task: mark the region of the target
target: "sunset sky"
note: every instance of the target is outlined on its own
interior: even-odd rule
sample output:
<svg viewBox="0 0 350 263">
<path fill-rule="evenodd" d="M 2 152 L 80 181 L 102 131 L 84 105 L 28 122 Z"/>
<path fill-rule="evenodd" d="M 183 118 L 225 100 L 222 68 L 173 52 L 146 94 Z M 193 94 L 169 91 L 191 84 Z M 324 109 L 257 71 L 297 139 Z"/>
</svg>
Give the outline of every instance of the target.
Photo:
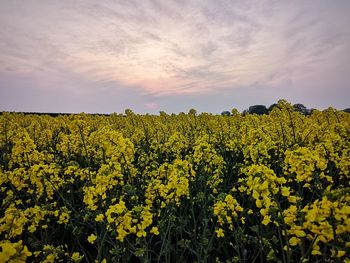
<svg viewBox="0 0 350 263">
<path fill-rule="evenodd" d="M 122 112 L 128 107 L 138 113 L 179 112 L 194 108 L 201 112 L 219 113 L 236 107 L 241 111 L 255 104 L 269 105 L 282 98 L 294 103 L 302 103 L 308 107 L 323 109 L 330 106 L 340 109 L 350 108 L 350 0 L 237 1 L 207 0 L 148 1 L 44 0 L 0 0 L 0 111 L 73 112 L 105 113 Z"/>
</svg>

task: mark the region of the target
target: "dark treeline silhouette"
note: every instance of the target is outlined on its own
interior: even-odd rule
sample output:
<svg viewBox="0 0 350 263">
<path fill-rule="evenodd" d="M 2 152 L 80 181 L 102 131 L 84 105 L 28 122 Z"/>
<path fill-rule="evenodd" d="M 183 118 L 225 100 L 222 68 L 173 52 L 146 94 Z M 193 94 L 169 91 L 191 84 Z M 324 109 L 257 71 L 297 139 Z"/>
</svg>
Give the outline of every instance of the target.
<svg viewBox="0 0 350 263">
<path fill-rule="evenodd" d="M 254 114 L 261 115 L 268 114 L 274 109 L 272 108 L 278 107 L 278 104 L 275 103 L 267 107 L 264 105 L 255 105 L 251 106 L 247 109 L 242 112 L 243 115 L 250 114 Z M 293 105 L 294 110 L 301 113 L 305 115 L 310 115 L 314 109 L 312 108 L 310 109 L 303 105 L 298 103 Z M 231 116 L 232 114 L 228 111 L 224 111 L 220 114 L 223 116 Z M 343 110 L 345 112 L 350 113 L 350 108 L 347 108 Z"/>
<path fill-rule="evenodd" d="M 274 109 L 272 108 L 278 107 L 278 104 L 274 103 L 267 108 L 265 105 L 255 105 L 251 106 L 246 110 L 243 111 L 242 114 L 255 114 L 259 115 L 268 114 Z M 294 104 L 293 106 L 294 110 L 299 112 L 305 115 L 310 115 L 312 110 L 307 108 L 302 104 Z"/>
</svg>

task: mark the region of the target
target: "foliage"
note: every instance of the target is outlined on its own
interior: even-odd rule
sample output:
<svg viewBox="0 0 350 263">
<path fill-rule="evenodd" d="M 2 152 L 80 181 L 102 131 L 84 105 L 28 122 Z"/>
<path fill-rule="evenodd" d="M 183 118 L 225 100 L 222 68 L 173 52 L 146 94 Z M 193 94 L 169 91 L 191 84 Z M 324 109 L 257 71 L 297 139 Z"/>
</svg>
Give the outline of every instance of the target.
<svg viewBox="0 0 350 263">
<path fill-rule="evenodd" d="M 230 116 L 231 114 L 231 112 L 229 111 L 225 111 L 221 112 L 221 115 L 224 116 Z"/>
<path fill-rule="evenodd" d="M 229 116 L 198 114 L 193 109 L 188 114 L 151 116 L 140 116 L 128 110 L 126 116 L 113 114 L 109 116 L 88 115 L 82 114 L 57 117 L 3 113 L 0 117 L 0 262 L 80 262 L 249 262 L 260 261 L 283 262 L 349 262 L 350 242 L 350 154 L 350 115 L 330 108 L 324 112 L 314 111 L 307 116 L 296 111 L 287 101 L 280 101 L 267 116 L 233 114 Z"/>
<path fill-rule="evenodd" d="M 268 110 L 265 105 L 253 105 L 255 106 L 250 106 L 248 110 L 248 113 L 251 114 L 259 114 L 257 115 L 267 114 L 268 112 Z"/>
</svg>

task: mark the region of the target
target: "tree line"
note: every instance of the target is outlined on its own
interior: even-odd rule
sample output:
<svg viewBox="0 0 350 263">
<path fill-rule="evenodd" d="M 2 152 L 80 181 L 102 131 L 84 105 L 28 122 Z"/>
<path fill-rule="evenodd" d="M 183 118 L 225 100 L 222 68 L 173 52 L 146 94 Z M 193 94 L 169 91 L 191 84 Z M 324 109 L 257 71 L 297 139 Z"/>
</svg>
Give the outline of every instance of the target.
<svg viewBox="0 0 350 263">
<path fill-rule="evenodd" d="M 251 106 L 247 109 L 242 112 L 243 115 L 250 114 L 255 114 L 260 115 L 269 114 L 272 110 L 274 108 L 278 106 L 278 105 L 279 104 L 275 103 L 267 107 L 264 105 L 255 105 Z M 305 115 L 309 115 L 316 109 L 312 108 L 308 108 L 302 104 L 298 103 L 299 104 L 294 104 L 293 107 L 296 111 L 301 113 Z M 229 116 L 234 115 L 237 111 L 238 110 L 234 109 L 230 112 L 231 111 L 224 111 L 220 114 L 224 116 Z M 350 113 L 350 108 L 347 108 L 342 111 L 349 113 Z"/>
</svg>

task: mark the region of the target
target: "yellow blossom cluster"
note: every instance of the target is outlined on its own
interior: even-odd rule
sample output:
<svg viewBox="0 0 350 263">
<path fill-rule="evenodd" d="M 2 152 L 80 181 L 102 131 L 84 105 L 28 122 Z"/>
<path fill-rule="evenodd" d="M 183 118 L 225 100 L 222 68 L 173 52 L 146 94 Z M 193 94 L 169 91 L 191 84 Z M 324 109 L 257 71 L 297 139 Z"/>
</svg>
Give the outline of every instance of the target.
<svg viewBox="0 0 350 263">
<path fill-rule="evenodd" d="M 184 160 L 175 160 L 172 165 L 167 163 L 160 166 L 158 170 L 154 173 L 150 175 L 151 178 L 145 192 L 146 201 L 149 205 L 153 205 L 153 203 L 161 203 L 161 207 L 165 207 L 166 204 L 173 203 L 180 205 L 180 201 L 182 197 L 189 197 L 189 187 L 190 181 L 194 176 L 194 172 L 192 168 L 191 164 Z"/>
<path fill-rule="evenodd" d="M 332 182 L 332 177 L 325 175 L 324 171 L 327 169 L 327 163 L 326 159 L 322 155 L 323 150 L 312 150 L 306 147 L 300 147 L 293 150 L 287 150 L 285 153 L 285 165 L 286 175 L 291 174 L 295 174 L 295 181 L 298 183 L 303 183 L 303 187 L 311 188 L 311 182 L 315 183 L 317 177 L 321 179 L 325 178 L 328 182 Z"/>
<path fill-rule="evenodd" d="M 57 116 L 8 113 L 2 112 L 0 118 L 0 262 L 174 262 L 253 262 L 257 260 L 273 262 L 349 262 L 350 248 L 350 114 L 330 108 L 323 111 L 314 110 L 308 116 L 296 111 L 290 103 L 282 100 L 266 115 L 240 114 L 234 109 L 230 117 L 205 113 L 197 114 L 193 109 L 187 114 L 138 115 L 129 110 L 124 114 L 96 115 L 83 113 Z"/>
<path fill-rule="evenodd" d="M 239 215 L 237 214 L 243 212 L 243 209 L 232 195 L 228 194 L 227 194 L 224 199 L 224 200 L 216 202 L 213 207 L 214 211 L 214 214 L 217 218 L 219 226 L 220 225 L 228 224 L 229 229 L 232 231 L 234 227 L 233 222 L 237 219 Z M 218 237 L 223 237 L 224 235 L 222 228 L 220 228 L 216 230 L 216 232 Z M 242 217 L 241 219 L 244 223 L 244 218 Z"/>
<path fill-rule="evenodd" d="M 350 245 L 348 238 L 350 234 L 350 195 L 343 195 L 334 201 L 334 193 L 330 192 L 329 196 L 324 196 L 320 199 L 315 200 L 312 204 L 307 205 L 298 211 L 296 206 L 292 206 L 284 212 L 285 223 L 289 226 L 288 233 L 290 246 L 296 246 L 307 240 L 311 243 L 312 246 L 311 255 L 321 255 L 325 249 L 334 250 L 334 247 L 330 243 L 334 242 L 338 251 L 341 253 L 336 255 L 341 256 L 345 255 L 345 250 L 348 245 Z"/>
<path fill-rule="evenodd" d="M 26 262 L 27 258 L 31 256 L 32 254 L 33 253 L 29 252 L 27 246 L 26 246 L 22 244 L 24 242 L 20 241 L 13 243 L 11 241 L 7 240 L 4 240 L 0 241 L 0 249 L 1 247 L 0 256 L 0 262 L 7 262 L 12 263 L 19 262 L 17 263 Z"/>
<path fill-rule="evenodd" d="M 208 142 L 209 138 L 208 136 L 204 136 L 199 138 L 196 142 L 194 147 L 193 158 L 194 166 L 197 173 L 202 174 L 208 174 L 207 185 L 212 189 L 214 193 L 218 193 L 217 188 L 219 184 L 223 182 L 222 175 L 222 171 L 224 167 L 225 163 L 222 156 L 218 155 L 215 149 L 212 144 Z"/>
<path fill-rule="evenodd" d="M 117 235 L 117 239 L 122 242 L 126 236 L 130 234 L 136 234 L 137 238 L 146 237 L 147 233 L 145 230 L 152 224 L 153 220 L 153 215 L 149 206 L 137 206 L 130 210 L 127 209 L 124 201 L 120 200 L 119 202 L 115 204 L 110 206 L 106 212 L 106 216 L 108 224 L 108 230 L 116 229 Z"/>
<path fill-rule="evenodd" d="M 246 168 L 242 169 L 244 176 L 238 180 L 241 184 L 238 191 L 245 192 L 254 198 L 256 207 L 260 209 L 260 213 L 263 217 L 262 224 L 266 225 L 271 222 L 271 217 L 269 212 L 270 208 L 276 208 L 277 204 L 275 195 L 279 193 L 283 196 L 289 197 L 290 193 L 290 188 L 283 185 L 288 181 L 283 177 L 278 177 L 273 170 L 264 165 L 258 164 L 254 164 Z"/>
</svg>

